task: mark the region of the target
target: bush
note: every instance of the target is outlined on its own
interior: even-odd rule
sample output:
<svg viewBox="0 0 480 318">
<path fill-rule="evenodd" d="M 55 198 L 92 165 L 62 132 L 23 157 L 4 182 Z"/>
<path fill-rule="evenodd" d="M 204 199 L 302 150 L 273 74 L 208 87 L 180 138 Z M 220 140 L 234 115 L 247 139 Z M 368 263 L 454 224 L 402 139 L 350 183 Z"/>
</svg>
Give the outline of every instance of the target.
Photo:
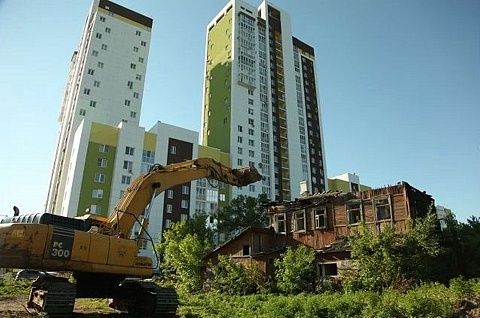
<svg viewBox="0 0 480 318">
<path fill-rule="evenodd" d="M 282 255 L 282 259 L 275 259 L 275 266 L 278 268 L 275 274 L 278 290 L 284 294 L 296 294 L 304 292 L 312 292 L 315 285 L 315 277 L 316 275 L 314 266 L 315 254 L 314 250 L 303 245 L 295 249 L 288 247 L 286 253 Z"/>
<path fill-rule="evenodd" d="M 12 296 L 25 295 L 29 293 L 30 288 L 32 281 L 26 280 L 14 280 L 13 278 L 7 277 L 3 279 L 0 279 L 0 296 Z"/>
<path fill-rule="evenodd" d="M 226 256 L 220 255 L 218 259 L 218 264 L 212 267 L 212 278 L 209 282 L 210 286 L 213 290 L 231 295 L 244 295 L 253 293 L 257 291 L 257 287 L 256 280 L 258 280 L 257 274 L 258 272 L 253 269 L 247 270 L 243 265 L 235 263 L 235 262 Z"/>
</svg>

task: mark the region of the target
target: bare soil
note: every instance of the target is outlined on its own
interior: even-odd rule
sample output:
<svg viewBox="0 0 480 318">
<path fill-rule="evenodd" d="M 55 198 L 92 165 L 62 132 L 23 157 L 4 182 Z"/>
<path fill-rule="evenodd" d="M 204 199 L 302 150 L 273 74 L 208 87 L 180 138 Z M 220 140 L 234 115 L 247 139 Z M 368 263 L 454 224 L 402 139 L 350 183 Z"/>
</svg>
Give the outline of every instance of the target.
<svg viewBox="0 0 480 318">
<path fill-rule="evenodd" d="M 94 303 L 84 300 L 77 300 L 74 309 L 74 315 L 68 315 L 69 317 L 96 318 L 104 318 L 108 317 L 115 318 L 125 318 L 132 317 L 134 316 L 119 312 L 108 307 L 107 301 L 96 301 Z M 0 296 L 0 318 L 31 318 L 37 316 L 37 314 L 31 314 L 26 311 L 25 307 L 28 296 Z"/>
</svg>

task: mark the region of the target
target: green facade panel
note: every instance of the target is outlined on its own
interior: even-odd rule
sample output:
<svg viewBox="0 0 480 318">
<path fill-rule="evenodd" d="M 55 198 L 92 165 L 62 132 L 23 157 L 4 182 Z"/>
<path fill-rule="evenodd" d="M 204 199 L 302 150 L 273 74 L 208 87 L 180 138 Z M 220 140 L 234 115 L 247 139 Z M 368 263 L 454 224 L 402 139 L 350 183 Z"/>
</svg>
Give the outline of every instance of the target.
<svg viewBox="0 0 480 318">
<path fill-rule="evenodd" d="M 97 214 L 104 216 L 108 216 L 109 212 L 108 209 L 111 192 L 116 149 L 114 146 L 108 146 L 108 152 L 99 151 L 103 145 L 95 142 L 89 142 L 87 150 L 86 158 L 81 189 L 80 188 L 79 204 L 77 210 L 77 216 L 85 214 L 85 210 L 92 205 L 100 206 L 101 211 Z M 99 189 L 103 190 L 103 196 L 100 198 L 96 198 L 92 195 L 95 189 Z M 105 178 L 103 182 L 95 182 L 95 175 L 98 173 L 103 174 Z M 106 166 L 103 168 L 101 163 L 102 159 L 106 159 Z"/>
<path fill-rule="evenodd" d="M 206 128 L 203 132 L 204 134 L 203 139 L 206 146 L 214 147 L 219 149 L 223 152 L 230 153 L 231 119 L 231 101 L 232 45 L 232 9 L 220 19 L 208 32 L 207 57 L 205 95 L 204 108 L 205 106 L 204 121 Z"/>
</svg>

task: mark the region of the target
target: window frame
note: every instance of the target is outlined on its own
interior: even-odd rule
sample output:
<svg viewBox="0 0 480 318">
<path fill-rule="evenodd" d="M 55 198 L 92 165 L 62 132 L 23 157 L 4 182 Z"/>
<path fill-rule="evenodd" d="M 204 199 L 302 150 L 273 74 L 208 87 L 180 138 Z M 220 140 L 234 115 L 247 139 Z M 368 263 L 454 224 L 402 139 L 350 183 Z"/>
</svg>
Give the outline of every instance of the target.
<svg viewBox="0 0 480 318">
<path fill-rule="evenodd" d="M 315 229 L 327 229 L 327 208 L 324 206 L 320 206 L 322 207 L 318 207 L 314 208 L 313 214 L 313 218 Z M 321 226 L 319 222 L 320 218 L 320 216 L 323 220 L 323 226 Z M 316 213 L 320 211 L 324 211 L 323 212 L 322 214 L 318 213 Z"/>
<path fill-rule="evenodd" d="M 346 202 L 345 206 L 347 222 L 347 225 L 357 225 L 363 221 L 364 220 L 363 209 L 363 205 L 361 200 L 350 200 Z M 359 220 L 356 222 L 351 221 L 351 213 L 358 210 L 359 212 Z M 354 205 L 358 205 L 358 208 L 349 208 Z"/>
<path fill-rule="evenodd" d="M 287 222 L 286 213 L 278 213 L 273 215 L 273 223 L 275 231 L 276 232 L 282 234 L 286 234 L 287 230 Z M 281 230 L 280 224 L 283 224 L 283 231 L 279 231 Z"/>
<path fill-rule="evenodd" d="M 292 215 L 293 231 L 296 232 L 305 232 L 306 230 L 306 210 L 304 209 L 300 210 L 298 210 L 293 212 Z M 301 222 L 303 226 L 301 227 L 299 227 L 300 222 Z"/>
<path fill-rule="evenodd" d="M 372 198 L 372 204 L 375 215 L 375 221 L 378 222 L 385 222 L 392 221 L 393 217 L 391 201 L 391 196 L 387 194 L 385 195 L 379 195 Z M 380 207 L 384 207 L 387 206 L 388 208 L 388 213 L 389 217 L 387 218 L 379 218 L 379 213 L 378 208 Z M 387 200 L 387 202 L 382 204 L 379 204 L 376 202 L 381 200 Z"/>
</svg>

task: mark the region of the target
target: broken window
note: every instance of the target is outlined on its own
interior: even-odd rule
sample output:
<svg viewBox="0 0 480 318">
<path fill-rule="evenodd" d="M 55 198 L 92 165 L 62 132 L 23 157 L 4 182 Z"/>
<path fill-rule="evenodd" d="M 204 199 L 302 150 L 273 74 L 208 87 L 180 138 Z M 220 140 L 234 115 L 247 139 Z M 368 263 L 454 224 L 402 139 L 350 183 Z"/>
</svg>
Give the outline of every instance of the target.
<svg viewBox="0 0 480 318">
<path fill-rule="evenodd" d="M 390 220 L 391 218 L 391 213 L 390 198 L 387 194 L 387 196 L 381 196 L 373 198 L 373 202 L 376 219 L 378 221 L 386 220 Z"/>
<path fill-rule="evenodd" d="M 294 227 L 294 231 L 305 231 L 306 229 L 306 223 L 305 214 L 305 210 L 301 210 L 301 211 L 294 212 L 293 217 L 294 215 Z"/>
<path fill-rule="evenodd" d="M 356 224 L 362 221 L 363 219 L 361 202 L 358 200 L 353 201 L 347 202 L 346 206 L 347 216 L 347 221 L 349 225 Z"/>
<path fill-rule="evenodd" d="M 274 227 L 276 232 L 281 233 L 286 233 L 286 218 L 285 214 L 278 214 L 274 215 Z"/>
<path fill-rule="evenodd" d="M 317 229 L 322 229 L 326 228 L 327 223 L 326 222 L 326 208 L 323 207 L 315 209 L 314 213 L 315 227 Z"/>
<path fill-rule="evenodd" d="M 336 276 L 338 275 L 338 271 L 337 264 L 335 263 L 327 263 L 325 264 L 319 264 L 321 276 L 323 277 Z"/>
</svg>

